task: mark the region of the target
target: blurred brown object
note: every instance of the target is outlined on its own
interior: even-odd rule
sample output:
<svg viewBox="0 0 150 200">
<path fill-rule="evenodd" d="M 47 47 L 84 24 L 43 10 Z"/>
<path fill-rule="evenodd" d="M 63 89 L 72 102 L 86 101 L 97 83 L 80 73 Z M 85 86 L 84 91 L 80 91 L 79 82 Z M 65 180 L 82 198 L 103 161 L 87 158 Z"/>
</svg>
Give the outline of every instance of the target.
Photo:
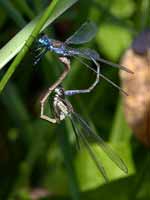
<svg viewBox="0 0 150 200">
<path fill-rule="evenodd" d="M 122 84 L 122 88 L 130 95 L 128 96 L 123 96 L 124 108 L 127 121 L 130 127 L 132 128 L 133 132 L 140 141 L 140 142 L 144 144 L 145 146 L 150 147 L 150 30 L 145 30 L 147 31 L 142 32 L 135 40 L 132 45 L 125 53 L 120 64 L 127 67 L 135 73 L 132 75 L 127 73 L 123 71 L 120 71 L 120 75 Z"/>
<path fill-rule="evenodd" d="M 30 193 L 31 196 L 30 196 L 32 200 L 36 200 L 47 197 L 50 197 L 50 193 L 48 192 L 49 191 L 43 188 L 35 188 L 33 189 L 32 190 Z"/>
</svg>

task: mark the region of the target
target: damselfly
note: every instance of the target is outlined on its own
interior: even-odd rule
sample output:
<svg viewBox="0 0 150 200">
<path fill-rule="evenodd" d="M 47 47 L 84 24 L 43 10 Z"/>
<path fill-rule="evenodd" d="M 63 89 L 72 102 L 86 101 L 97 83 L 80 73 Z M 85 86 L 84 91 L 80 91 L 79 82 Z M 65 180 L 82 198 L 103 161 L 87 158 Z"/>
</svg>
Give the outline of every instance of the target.
<svg viewBox="0 0 150 200">
<path fill-rule="evenodd" d="M 48 51 L 56 53 L 59 57 L 65 57 L 70 58 L 68 57 L 73 57 L 79 60 L 84 65 L 96 73 L 97 73 L 95 69 L 91 66 L 90 66 L 82 60 L 81 61 L 79 57 L 81 57 L 89 60 L 95 62 L 93 63 L 100 67 L 100 62 L 104 63 L 113 67 L 115 67 L 125 71 L 129 73 L 133 73 L 131 71 L 125 67 L 117 64 L 115 64 L 100 57 L 100 55 L 94 50 L 86 48 L 74 48 L 69 45 L 78 45 L 86 43 L 93 39 L 96 34 L 97 30 L 95 23 L 91 22 L 88 21 L 81 25 L 81 27 L 71 36 L 64 42 L 49 38 L 47 35 L 40 36 L 37 42 L 37 47 L 36 51 L 40 53 L 35 57 L 35 64 L 37 64 L 44 54 Z M 125 93 L 121 88 L 109 79 L 100 73 L 99 74 L 100 78 L 101 77 L 120 90 L 124 93 Z M 67 67 L 64 71 L 65 74 L 67 74 L 69 70 Z"/>
<path fill-rule="evenodd" d="M 75 112 L 71 104 L 66 98 L 66 96 L 75 94 L 75 92 L 72 93 L 72 90 L 65 91 L 62 86 L 59 86 L 55 88 L 54 92 L 54 96 L 52 100 L 52 106 L 54 118 L 49 118 L 49 122 L 55 123 L 59 123 L 63 120 L 68 117 L 70 119 L 75 135 L 78 147 L 80 147 L 81 142 L 87 149 L 87 150 L 91 156 L 106 182 L 109 180 L 104 168 L 103 165 L 100 160 L 97 159 L 92 148 L 89 143 L 91 141 L 96 142 L 102 149 L 107 155 L 123 172 L 127 173 L 129 171 L 128 170 L 125 164 L 121 158 L 112 150 L 110 146 L 105 143 L 102 138 L 92 131 L 92 130 L 88 124 L 79 114 Z"/>
</svg>

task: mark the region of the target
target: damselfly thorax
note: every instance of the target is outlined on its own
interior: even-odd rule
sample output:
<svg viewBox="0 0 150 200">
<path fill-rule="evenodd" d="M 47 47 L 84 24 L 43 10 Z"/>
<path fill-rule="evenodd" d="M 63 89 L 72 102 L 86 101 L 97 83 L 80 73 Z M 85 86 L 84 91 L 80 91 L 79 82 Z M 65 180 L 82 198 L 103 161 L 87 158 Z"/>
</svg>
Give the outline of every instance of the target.
<svg viewBox="0 0 150 200">
<path fill-rule="evenodd" d="M 53 102 L 53 109 L 55 117 L 56 118 L 58 122 L 64 120 L 69 114 L 73 112 L 73 108 L 70 102 L 66 99 L 65 98 L 64 92 L 63 88 L 59 87 L 57 87 L 54 91 L 55 95 L 54 93 Z"/>
</svg>

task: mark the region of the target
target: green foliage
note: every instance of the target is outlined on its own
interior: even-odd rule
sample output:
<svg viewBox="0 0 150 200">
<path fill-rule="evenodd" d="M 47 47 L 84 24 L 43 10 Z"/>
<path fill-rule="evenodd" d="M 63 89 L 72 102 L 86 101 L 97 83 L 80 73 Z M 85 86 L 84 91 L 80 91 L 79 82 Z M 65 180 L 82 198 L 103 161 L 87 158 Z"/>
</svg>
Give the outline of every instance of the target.
<svg viewBox="0 0 150 200">
<path fill-rule="evenodd" d="M 102 23 L 101 26 L 97 35 L 97 42 L 102 52 L 103 53 L 108 57 L 115 61 L 118 60 L 123 50 L 127 49 L 130 45 L 132 40 L 132 36 L 130 32 L 129 32 L 127 28 L 121 27 L 120 26 L 108 23 L 103 24 Z"/>
<path fill-rule="evenodd" d="M 75 110 L 83 116 L 89 123 L 92 129 L 104 139 L 125 162 L 129 170 L 128 174 L 124 174 L 107 156 L 95 143 L 90 144 L 93 148 L 98 160 L 103 163 L 110 180 L 110 183 L 105 183 L 103 178 L 99 172 L 85 148 L 81 146 L 79 151 L 76 147 L 76 142 L 71 124 L 68 119 L 60 124 L 50 124 L 39 119 L 40 106 L 39 102 L 42 95 L 46 88 L 54 82 L 62 71 L 63 67 L 59 62 L 55 55 L 48 53 L 37 66 L 33 66 L 33 48 L 32 44 L 34 39 L 31 35 L 38 36 L 41 31 L 46 31 L 48 35 L 62 41 L 70 35 L 84 22 L 89 19 L 95 21 L 98 27 L 98 32 L 95 38 L 90 42 L 88 47 L 98 50 L 100 55 L 106 59 L 118 62 L 122 54 L 131 44 L 137 33 L 147 27 L 150 21 L 149 14 L 150 4 L 148 0 L 137 1 L 131 0 L 79 0 L 54 0 L 50 2 L 45 0 L 19 1 L 0 0 L 0 27 L 1 31 L 0 42 L 1 47 L 0 54 L 0 92 L 0 176 L 0 199 L 7 199 L 11 200 L 22 199 L 35 199 L 32 197 L 37 195 L 37 199 L 77 200 L 81 199 L 92 200 L 97 200 L 101 199 L 106 200 L 128 200 L 126 199 L 146 200 L 150 199 L 150 174 L 149 170 L 150 166 L 149 152 L 133 138 L 132 131 L 127 125 L 124 114 L 122 101 L 118 94 L 118 91 L 102 80 L 98 86 L 89 94 L 81 95 L 77 95 L 69 99 Z M 88 87 L 96 76 L 75 59 L 71 59 L 71 70 L 64 82 L 65 89 L 83 88 Z M 115 69 L 101 64 L 103 73 L 112 80 L 118 84 L 118 77 Z M 49 105 L 46 106 L 47 113 L 49 113 Z"/>
</svg>

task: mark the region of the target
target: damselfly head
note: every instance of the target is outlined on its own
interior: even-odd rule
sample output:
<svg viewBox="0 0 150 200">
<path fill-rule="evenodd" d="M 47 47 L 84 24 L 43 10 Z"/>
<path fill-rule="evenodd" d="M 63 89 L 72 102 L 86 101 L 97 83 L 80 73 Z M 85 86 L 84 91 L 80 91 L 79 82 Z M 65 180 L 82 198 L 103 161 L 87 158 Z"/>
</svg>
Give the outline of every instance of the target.
<svg viewBox="0 0 150 200">
<path fill-rule="evenodd" d="M 51 45 L 51 41 L 48 37 L 47 35 L 42 35 L 42 36 L 38 38 L 38 43 L 40 46 L 47 47 L 50 45 Z"/>
<path fill-rule="evenodd" d="M 57 88 L 55 88 L 54 92 L 59 96 L 64 96 L 64 91 L 63 87 L 59 85 Z"/>
<path fill-rule="evenodd" d="M 34 65 L 36 65 L 50 48 L 48 47 L 51 47 L 51 39 L 49 39 L 47 35 L 43 34 L 45 35 L 41 34 L 35 42 L 34 47 Z"/>
</svg>

